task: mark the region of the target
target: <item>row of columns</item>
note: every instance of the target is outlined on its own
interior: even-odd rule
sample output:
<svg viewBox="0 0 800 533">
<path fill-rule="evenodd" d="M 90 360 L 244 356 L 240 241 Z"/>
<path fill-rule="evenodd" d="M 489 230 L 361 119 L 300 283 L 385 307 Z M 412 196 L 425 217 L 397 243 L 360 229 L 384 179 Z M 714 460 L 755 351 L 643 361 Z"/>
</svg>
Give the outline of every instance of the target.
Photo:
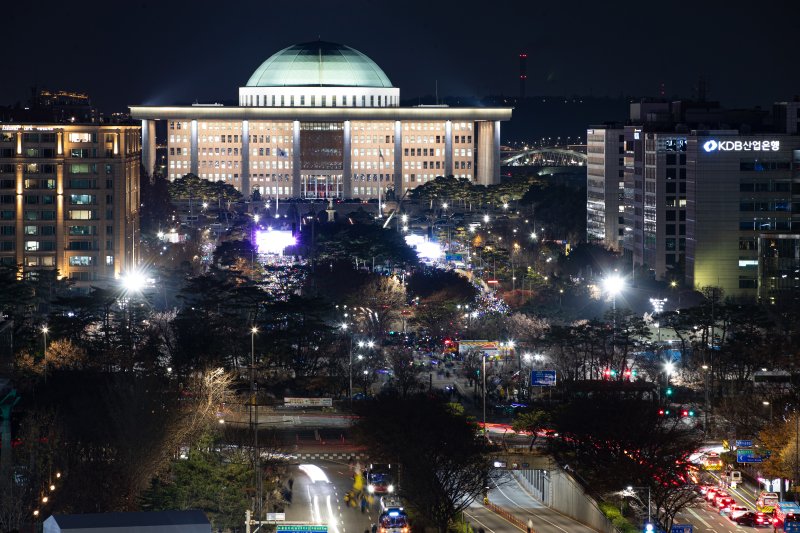
<svg viewBox="0 0 800 533">
<path fill-rule="evenodd" d="M 487 185 L 500 182 L 500 121 L 482 121 L 476 123 L 475 178 L 476 183 Z M 342 193 L 345 198 L 352 197 L 352 169 L 351 120 L 343 121 L 343 183 Z M 147 172 L 152 172 L 155 167 L 156 159 L 155 121 L 144 119 L 142 123 L 142 161 Z M 249 120 L 242 120 L 242 134 L 240 188 L 245 198 L 251 194 L 250 171 L 250 149 Z M 300 140 L 300 121 L 294 120 L 292 131 L 292 196 L 299 197 L 301 190 L 301 172 L 302 168 Z M 393 181 L 395 190 L 400 196 L 403 189 L 402 141 L 402 121 L 396 120 L 394 124 L 394 156 Z M 190 171 L 197 175 L 199 170 L 198 155 L 198 120 L 192 120 L 190 130 Z M 448 120 L 445 124 L 445 150 L 444 175 L 453 175 L 453 161 L 452 122 Z"/>
</svg>

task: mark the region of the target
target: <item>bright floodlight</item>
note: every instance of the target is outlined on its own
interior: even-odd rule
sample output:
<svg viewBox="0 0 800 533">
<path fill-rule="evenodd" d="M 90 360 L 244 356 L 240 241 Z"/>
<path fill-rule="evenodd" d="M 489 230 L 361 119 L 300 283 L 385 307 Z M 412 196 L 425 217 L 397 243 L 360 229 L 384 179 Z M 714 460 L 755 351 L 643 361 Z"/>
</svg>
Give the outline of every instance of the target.
<svg viewBox="0 0 800 533">
<path fill-rule="evenodd" d="M 623 290 L 624 286 L 624 279 L 617 275 L 613 275 L 608 277 L 603 280 L 603 288 L 610 296 L 614 297 L 619 294 Z"/>
<path fill-rule="evenodd" d="M 442 208 L 446 210 L 448 208 L 448 204 L 446 202 L 442 204 Z"/>
<path fill-rule="evenodd" d="M 357 343 L 360 348 L 363 348 L 365 346 L 365 342 L 363 341 L 358 341 L 358 343 Z"/>
<path fill-rule="evenodd" d="M 341 325 L 341 329 L 346 330 L 348 326 L 346 323 L 342 323 Z"/>
<path fill-rule="evenodd" d="M 402 222 L 405 223 L 407 222 L 409 218 L 407 214 L 403 214 L 401 217 Z"/>
<path fill-rule="evenodd" d="M 485 216 L 484 214 L 483 221 L 484 223 L 488 223 L 490 220 L 490 218 L 488 214 L 486 214 Z"/>
<path fill-rule="evenodd" d="M 508 203 L 504 203 L 502 207 L 504 208 L 502 209 L 508 209 L 509 205 Z"/>
<path fill-rule="evenodd" d="M 530 236 L 532 240 L 536 240 L 537 238 L 537 234 L 534 232 L 533 231 L 530 235 Z"/>
<path fill-rule="evenodd" d="M 257 214 L 255 214 L 254 216 L 254 220 L 257 224 L 259 222 L 260 218 L 261 217 Z"/>
<path fill-rule="evenodd" d="M 47 334 L 49 332 L 49 328 L 47 326 L 43 326 L 41 329 L 42 333 Z"/>
<path fill-rule="evenodd" d="M 368 348 L 373 348 L 374 346 L 374 341 L 371 340 L 366 343 Z"/>
<path fill-rule="evenodd" d="M 256 246 L 259 253 L 279 255 L 283 253 L 285 248 L 296 245 L 297 241 L 290 231 L 286 230 L 274 230 L 270 229 L 266 231 L 260 230 L 256 231 Z"/>
<path fill-rule="evenodd" d="M 254 334 L 258 333 L 258 328 L 256 327 L 252 327 L 251 329 L 251 333 Z"/>
<path fill-rule="evenodd" d="M 203 202 L 202 205 L 203 209 L 208 208 L 208 204 L 209 205 L 207 202 Z"/>
<path fill-rule="evenodd" d="M 673 373 L 674 369 L 674 363 L 670 362 L 666 362 L 664 365 L 664 371 L 669 375 Z"/>
<path fill-rule="evenodd" d="M 130 272 L 122 277 L 123 287 L 128 291 L 132 291 L 137 292 L 142 290 L 146 284 L 146 280 L 144 276 L 141 272 Z"/>
</svg>

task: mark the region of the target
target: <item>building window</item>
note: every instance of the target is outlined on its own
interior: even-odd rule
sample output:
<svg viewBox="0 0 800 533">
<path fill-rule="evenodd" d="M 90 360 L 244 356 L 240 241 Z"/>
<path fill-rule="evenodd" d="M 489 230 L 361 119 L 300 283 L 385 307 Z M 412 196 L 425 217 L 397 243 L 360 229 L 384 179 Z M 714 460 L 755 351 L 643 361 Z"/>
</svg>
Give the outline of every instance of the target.
<svg viewBox="0 0 800 533">
<path fill-rule="evenodd" d="M 69 259 L 69 265 L 71 266 L 84 267 L 93 266 L 94 262 L 94 258 L 91 256 L 70 256 Z"/>
</svg>

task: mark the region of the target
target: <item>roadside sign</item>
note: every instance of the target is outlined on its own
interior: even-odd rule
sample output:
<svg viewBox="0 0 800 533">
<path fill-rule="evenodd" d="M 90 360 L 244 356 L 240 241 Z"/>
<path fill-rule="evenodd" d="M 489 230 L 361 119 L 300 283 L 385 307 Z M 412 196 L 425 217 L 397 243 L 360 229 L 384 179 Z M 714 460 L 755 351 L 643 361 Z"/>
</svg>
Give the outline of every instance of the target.
<svg viewBox="0 0 800 533">
<path fill-rule="evenodd" d="M 267 513 L 266 516 L 266 520 L 269 521 L 285 521 L 285 513 Z"/>
<path fill-rule="evenodd" d="M 673 524 L 671 528 L 671 533 L 693 533 L 693 526 L 686 524 Z"/>
<path fill-rule="evenodd" d="M 751 440 L 736 440 L 735 443 L 736 447 L 743 447 L 748 448 L 753 446 L 753 441 Z"/>
<path fill-rule="evenodd" d="M 765 459 L 765 457 L 761 455 L 755 455 L 754 450 L 752 449 L 737 449 L 737 463 L 762 463 Z"/>
<path fill-rule="evenodd" d="M 791 522 L 784 522 L 783 528 L 785 533 L 800 533 L 800 522 L 793 521 Z"/>
<path fill-rule="evenodd" d="M 552 387 L 556 386 L 557 377 L 556 370 L 543 370 L 539 371 L 531 371 L 530 386 L 545 386 Z"/>
<path fill-rule="evenodd" d="M 328 526 L 326 525 L 293 524 L 284 524 L 280 525 L 276 525 L 276 533 L 328 533 Z"/>
<path fill-rule="evenodd" d="M 288 397 L 284 397 L 284 405 L 287 407 L 332 407 L 332 398 L 308 398 Z"/>
</svg>

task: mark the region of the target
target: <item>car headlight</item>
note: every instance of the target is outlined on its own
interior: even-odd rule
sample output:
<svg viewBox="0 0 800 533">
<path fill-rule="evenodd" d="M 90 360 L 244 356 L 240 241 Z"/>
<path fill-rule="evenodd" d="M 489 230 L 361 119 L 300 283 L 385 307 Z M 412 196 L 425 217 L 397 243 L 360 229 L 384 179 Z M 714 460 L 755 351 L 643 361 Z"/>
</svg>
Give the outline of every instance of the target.
<svg viewBox="0 0 800 533">
<path fill-rule="evenodd" d="M 390 484 L 389 486 L 388 484 L 387 490 L 389 493 L 393 493 L 394 491 L 394 486 Z"/>
<path fill-rule="evenodd" d="M 369 493 L 374 493 L 375 489 L 374 485 L 370 484 L 369 484 L 367 488 Z"/>
</svg>

